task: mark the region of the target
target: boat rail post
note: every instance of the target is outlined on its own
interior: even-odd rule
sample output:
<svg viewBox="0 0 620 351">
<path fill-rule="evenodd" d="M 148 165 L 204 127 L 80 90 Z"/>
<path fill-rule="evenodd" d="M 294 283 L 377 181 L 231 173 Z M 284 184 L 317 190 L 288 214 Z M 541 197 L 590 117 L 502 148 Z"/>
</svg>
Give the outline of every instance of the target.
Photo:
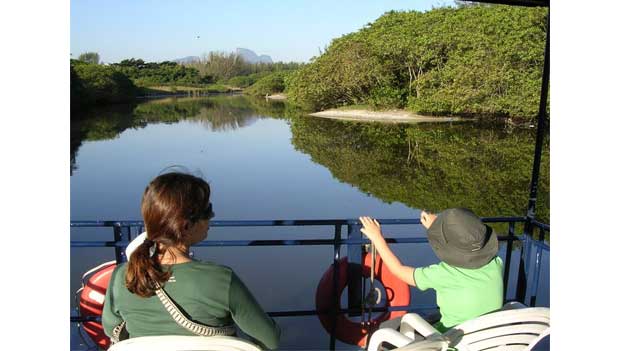
<svg viewBox="0 0 620 351">
<path fill-rule="evenodd" d="M 528 236 L 533 235 L 533 222 L 535 219 L 535 210 L 537 198 L 538 183 L 542 150 L 545 133 L 545 128 L 547 121 L 547 104 L 549 81 L 549 49 L 550 27 L 550 12 L 548 9 L 547 14 L 547 27 L 543 69 L 541 89 L 539 104 L 536 141 L 530 188 L 530 194 L 528 202 L 526 221 L 524 229 L 524 235 L 528 241 Z M 517 293 L 518 300 L 525 304 L 525 298 L 527 287 L 527 279 L 530 278 L 526 276 L 524 280 L 521 274 L 518 278 Z M 519 273 L 523 273 L 521 266 L 525 264 L 524 272 L 527 276 L 527 263 L 529 260 L 529 248 L 528 246 L 526 261 L 521 260 Z M 524 251 L 522 248 L 522 255 Z"/>
<path fill-rule="evenodd" d="M 341 225 L 336 223 L 334 230 L 334 257 L 333 262 L 334 270 L 332 290 L 334 300 L 334 307 L 330 311 L 330 317 L 332 321 L 332 326 L 330 334 L 330 350 L 335 350 L 335 336 L 337 325 L 337 314 L 340 313 L 340 296 L 338 288 L 339 268 L 340 253 L 341 239 Z"/>
<path fill-rule="evenodd" d="M 362 244 L 347 244 L 347 258 L 349 263 L 347 268 L 348 298 L 348 309 L 356 311 L 347 313 L 350 316 L 360 316 L 362 312 L 358 312 L 362 305 L 362 294 L 361 294 L 363 285 L 362 276 Z M 347 224 L 347 239 L 352 239 L 360 242 L 362 238 L 360 227 L 357 221 L 353 224 Z"/>
<path fill-rule="evenodd" d="M 529 290 L 528 284 L 529 278 L 529 270 L 530 252 L 532 241 L 529 235 L 526 233 L 522 235 L 520 258 L 518 275 L 517 280 L 516 298 L 520 303 L 526 304 L 526 297 Z"/>
<path fill-rule="evenodd" d="M 506 262 L 504 262 L 504 268 L 503 285 L 504 289 L 503 298 L 504 304 L 506 301 L 508 287 L 508 283 L 510 274 L 511 263 L 512 249 L 513 245 L 512 245 L 514 238 L 515 226 L 515 222 L 509 222 L 508 237 L 506 248 Z"/>
<path fill-rule="evenodd" d="M 544 237 L 545 233 L 544 228 L 538 227 L 539 232 L 539 236 L 538 240 L 539 242 L 536 246 L 536 251 L 535 266 L 533 272 L 534 276 L 533 277 L 531 289 L 530 294 L 530 302 L 528 306 L 535 307 L 536 303 L 537 293 L 538 287 L 538 283 L 542 266 L 541 262 L 542 260 L 542 254 L 543 248 L 541 243 L 544 243 Z"/>
<path fill-rule="evenodd" d="M 120 222 L 115 222 L 113 228 L 114 233 L 115 251 L 115 259 L 117 264 L 124 262 L 127 260 L 125 256 L 125 247 L 129 244 L 130 234 L 130 226 L 122 226 Z M 121 246 L 116 245 L 121 242 L 125 245 Z"/>
</svg>

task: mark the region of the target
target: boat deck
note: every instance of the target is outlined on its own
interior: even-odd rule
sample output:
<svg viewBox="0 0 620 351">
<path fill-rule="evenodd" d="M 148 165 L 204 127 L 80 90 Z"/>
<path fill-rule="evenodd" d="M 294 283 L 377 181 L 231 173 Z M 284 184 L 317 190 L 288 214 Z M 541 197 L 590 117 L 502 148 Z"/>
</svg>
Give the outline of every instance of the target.
<svg viewBox="0 0 620 351">
<path fill-rule="evenodd" d="M 530 306 L 539 306 L 541 301 L 548 306 L 549 296 L 548 288 L 540 290 L 541 282 L 548 287 L 548 274 L 550 245 L 544 240 L 550 231 L 550 226 L 534 221 L 528 222 L 526 217 L 495 217 L 482 219 L 486 223 L 507 228 L 506 233 L 498 232 L 501 245 L 500 253 L 505 265 L 504 277 L 505 301 L 518 300 Z M 338 277 L 338 262 L 341 257 L 341 251 L 346 247 L 349 263 L 360 263 L 362 252 L 369 241 L 361 235 L 359 221 L 355 219 L 338 219 L 336 220 L 270 220 L 248 221 L 213 221 L 211 227 L 291 227 L 308 226 L 333 228 L 333 238 L 289 239 L 291 238 L 260 240 L 207 240 L 195 245 L 199 247 L 264 246 L 331 246 L 333 250 L 333 263 Z M 143 231 L 143 221 L 72 221 L 70 226 L 76 230 L 96 227 L 110 229 L 110 240 L 101 241 L 79 240 L 71 240 L 71 248 L 100 248 L 105 247 L 113 249 L 117 263 L 126 261 L 125 248 L 133 238 Z M 294 335 L 288 336 L 289 327 L 283 328 L 281 349 L 298 350 L 313 348 L 336 350 L 355 350 L 360 348 L 337 341 L 331 332 L 314 339 L 322 340 L 320 345 L 298 345 L 298 339 Z M 337 314 L 359 314 L 363 311 L 354 303 L 350 303 L 348 307 L 335 311 L 318 311 L 314 309 L 303 309 L 268 311 L 269 315 L 284 323 L 286 319 L 296 318 L 302 321 L 322 313 L 329 313 L 334 319 Z M 72 327 L 71 342 L 71 350 L 92 350 L 96 349 L 87 337 L 80 337 L 79 324 L 89 319 L 80 316 L 78 310 L 72 310 L 70 319 Z M 436 310 L 437 305 L 425 305 L 414 304 L 406 306 L 374 307 L 373 312 L 394 311 L 405 311 L 419 313 L 423 315 Z M 428 245 L 428 240 L 424 237 L 415 236 L 411 237 L 386 238 L 389 244 L 405 244 Z M 378 219 L 382 225 L 420 225 L 420 219 Z M 363 292 L 349 289 L 347 301 L 360 301 Z M 335 288 L 332 295 L 336 304 L 340 305 L 341 298 Z M 350 282 L 363 278 L 349 275 Z M 363 315 L 357 319 L 364 320 L 370 317 Z M 530 234 L 523 234 L 528 229 Z M 540 300 L 541 292 L 544 296 Z"/>
</svg>

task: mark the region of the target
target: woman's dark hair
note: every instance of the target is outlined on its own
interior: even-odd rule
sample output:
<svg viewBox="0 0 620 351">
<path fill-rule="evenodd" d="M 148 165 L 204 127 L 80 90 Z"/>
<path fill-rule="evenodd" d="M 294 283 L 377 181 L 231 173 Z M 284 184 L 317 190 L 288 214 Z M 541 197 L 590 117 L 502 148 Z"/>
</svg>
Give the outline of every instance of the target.
<svg viewBox="0 0 620 351">
<path fill-rule="evenodd" d="M 179 173 L 167 173 L 154 178 L 146 188 L 142 198 L 141 211 L 144 221 L 147 234 L 147 239 L 135 249 L 127 265 L 127 270 L 125 282 L 129 291 L 143 297 L 149 297 L 154 295 L 156 288 L 156 282 L 163 286 L 170 276 L 171 272 L 163 270 L 159 261 L 157 251 L 158 243 L 163 252 L 169 248 L 178 246 L 187 242 L 186 234 L 193 224 L 199 221 L 210 204 L 210 188 L 207 182 L 200 178 L 189 174 Z M 152 247 L 155 251 L 155 255 L 151 255 Z"/>
</svg>

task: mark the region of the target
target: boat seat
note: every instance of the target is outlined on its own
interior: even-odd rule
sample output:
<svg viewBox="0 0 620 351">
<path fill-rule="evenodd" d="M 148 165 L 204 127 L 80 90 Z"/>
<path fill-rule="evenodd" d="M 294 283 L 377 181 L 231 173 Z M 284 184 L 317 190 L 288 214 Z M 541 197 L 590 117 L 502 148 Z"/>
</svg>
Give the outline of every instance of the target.
<svg viewBox="0 0 620 351">
<path fill-rule="evenodd" d="M 489 313 L 465 322 L 454 327 L 441 334 L 430 324 L 419 315 L 415 313 L 409 313 L 402 317 L 399 330 L 388 328 L 381 328 L 371 335 L 368 351 L 378 351 L 383 343 L 387 343 L 397 347 L 394 351 L 409 351 L 432 350 L 424 347 L 431 342 L 444 343 L 445 348 L 435 350 L 444 350 L 448 347 L 456 348 L 461 351 L 496 350 L 529 351 L 541 340 L 550 335 L 550 309 L 542 307 L 529 307 L 516 303 L 509 303 L 498 311 Z M 420 334 L 424 338 L 419 338 Z"/>
<path fill-rule="evenodd" d="M 246 351 L 262 351 L 258 346 L 246 340 L 235 337 L 227 336 L 214 336 L 210 337 L 198 336 L 187 336 L 167 335 L 165 336 L 150 336 L 131 338 L 112 345 L 108 350 L 111 351 L 142 351 L 146 350 L 153 351 Z"/>
</svg>

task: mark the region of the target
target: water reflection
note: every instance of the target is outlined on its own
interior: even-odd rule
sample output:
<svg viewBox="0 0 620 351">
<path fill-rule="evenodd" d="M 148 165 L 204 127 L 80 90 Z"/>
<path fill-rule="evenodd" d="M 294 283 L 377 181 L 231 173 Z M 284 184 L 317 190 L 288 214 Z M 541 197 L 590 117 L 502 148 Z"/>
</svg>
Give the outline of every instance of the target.
<svg viewBox="0 0 620 351">
<path fill-rule="evenodd" d="M 237 129 L 251 125 L 257 119 L 256 113 L 247 99 L 240 97 L 220 97 L 200 99 L 190 98 L 183 98 L 179 99 L 173 98 L 151 101 L 137 106 L 133 112 L 136 119 L 141 122 L 148 123 L 176 123 L 182 120 L 192 120 L 198 122 L 208 129 L 215 131 L 224 131 Z"/>
<path fill-rule="evenodd" d="M 521 216 L 525 214 L 528 197 L 535 135 L 531 130 L 517 130 L 508 131 L 498 126 L 473 123 L 400 125 L 346 122 L 305 117 L 292 119 L 292 141 L 296 149 L 310 155 L 313 161 L 327 167 L 335 178 L 355 186 L 361 191 L 389 203 L 397 201 L 413 208 L 439 210 L 451 207 L 468 207 L 481 216 Z M 549 223 L 549 147 L 547 143 L 543 154 L 539 187 L 537 218 Z"/>
<path fill-rule="evenodd" d="M 72 115 L 70 152 L 71 162 L 71 174 L 79 168 L 75 161 L 80 147 L 84 141 L 95 141 L 116 139 L 124 130 L 143 128 L 147 125 L 161 123 L 172 124 L 187 120 L 195 122 L 212 131 L 223 132 L 245 127 L 252 125 L 258 119 L 268 117 L 283 117 L 284 103 L 272 103 L 255 99 L 249 99 L 243 96 L 216 96 L 203 98 L 168 98 L 148 101 L 135 105 L 118 105 L 90 110 L 77 115 Z"/>
<path fill-rule="evenodd" d="M 74 118 L 71 131 L 71 172 L 77 169 L 76 156 L 83 142 L 114 139 L 125 130 L 143 128 L 148 124 L 161 123 L 173 124 L 182 121 L 192 121 L 212 131 L 224 132 L 250 126 L 259 119 L 268 118 L 287 119 L 291 125 L 292 143 L 295 149 L 311 156 L 312 161 L 329 169 L 333 177 L 387 203 L 399 202 L 413 208 L 436 210 L 458 206 L 470 207 L 480 216 L 520 216 L 525 214 L 529 190 L 534 144 L 533 130 L 507 130 L 496 125 L 474 123 L 398 125 L 390 124 L 348 122 L 308 117 L 283 102 L 273 102 L 241 96 L 219 96 L 204 98 L 172 98 L 150 101 L 139 104 L 96 110 Z M 549 147 L 547 139 L 542 160 L 537 211 L 537 218 L 549 222 Z"/>
</svg>

